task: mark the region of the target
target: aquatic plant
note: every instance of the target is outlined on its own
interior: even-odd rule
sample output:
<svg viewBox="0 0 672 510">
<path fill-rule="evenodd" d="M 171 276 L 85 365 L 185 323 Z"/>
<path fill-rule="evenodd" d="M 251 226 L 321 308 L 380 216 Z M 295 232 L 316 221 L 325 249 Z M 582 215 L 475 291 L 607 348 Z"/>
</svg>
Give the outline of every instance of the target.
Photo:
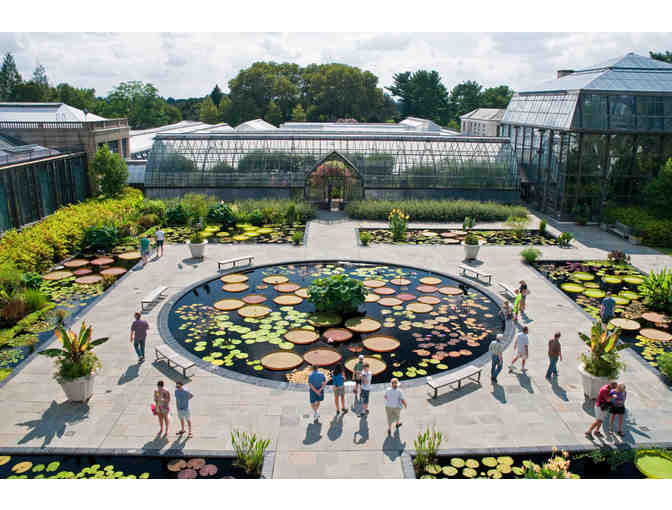
<svg viewBox="0 0 672 510">
<path fill-rule="evenodd" d="M 368 292 L 360 281 L 343 274 L 339 275 L 334 275 L 324 278 L 316 278 L 312 283 L 308 291 L 309 299 L 315 306 L 318 312 L 354 313 L 360 305 L 364 303 L 366 296 Z"/>
<path fill-rule="evenodd" d="M 270 444 L 270 440 L 257 438 L 256 434 L 251 434 L 234 429 L 231 433 L 232 441 L 232 446 L 237 458 L 235 464 L 243 469 L 249 474 L 253 473 L 260 474 L 263 464 L 265 451 Z"/>
<path fill-rule="evenodd" d="M 672 312 L 672 272 L 665 267 L 659 272 L 651 271 L 640 287 L 641 293 L 646 299 L 648 305 L 659 311 Z"/>
<path fill-rule="evenodd" d="M 627 343 L 618 343 L 621 332 L 620 328 L 615 328 L 610 332 L 607 327 L 603 327 L 601 320 L 596 320 L 592 327 L 590 336 L 580 332 L 578 334 L 582 341 L 589 347 L 590 351 L 589 355 L 582 353 L 580 357 L 584 364 L 584 369 L 590 374 L 597 377 L 606 377 L 612 379 L 617 377 L 620 370 L 626 367 L 620 360 L 619 351 L 631 346 L 631 344 Z"/>
<path fill-rule="evenodd" d="M 557 238 L 557 244 L 562 247 L 566 247 L 570 246 L 571 241 L 574 239 L 574 235 L 572 233 L 568 232 L 562 232 Z"/>
<path fill-rule="evenodd" d="M 531 247 L 527 247 L 520 252 L 521 256 L 526 263 L 529 264 L 533 264 L 542 253 L 539 249 Z"/>
<path fill-rule="evenodd" d="M 581 477 L 570 472 L 571 461 L 569 459 L 569 453 L 563 450 L 561 454 L 557 454 L 557 449 L 553 447 L 553 456 L 541 466 L 529 460 L 522 461 L 525 468 L 524 478 L 529 479 L 577 479 Z"/>
<path fill-rule="evenodd" d="M 363 246 L 368 246 L 368 245 L 372 238 L 372 234 L 368 231 L 364 231 L 360 233 L 360 240 Z"/>
<path fill-rule="evenodd" d="M 404 239 L 406 235 L 407 227 L 407 223 L 409 219 L 409 215 L 404 213 L 401 209 L 393 209 L 388 216 L 389 227 L 392 232 L 393 240 L 396 241 L 400 241 Z"/>
<path fill-rule="evenodd" d="M 413 462 L 417 472 L 421 472 L 424 471 L 427 465 L 435 461 L 437 452 L 443 439 L 442 433 L 433 429 L 431 431 L 428 427 L 424 432 L 418 434 L 417 438 L 414 441 L 414 445 L 416 452 Z"/>
</svg>

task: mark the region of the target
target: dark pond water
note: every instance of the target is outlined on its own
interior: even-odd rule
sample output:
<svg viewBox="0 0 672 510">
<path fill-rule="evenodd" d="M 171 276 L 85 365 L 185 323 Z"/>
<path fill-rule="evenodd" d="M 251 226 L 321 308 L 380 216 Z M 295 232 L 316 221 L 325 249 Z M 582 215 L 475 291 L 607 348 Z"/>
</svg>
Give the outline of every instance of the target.
<svg viewBox="0 0 672 510">
<path fill-rule="evenodd" d="M 120 456 L 67 455 L 5 455 L 0 452 L 0 479 L 15 478 L 37 479 L 46 478 L 138 478 L 163 479 L 178 479 L 178 473 L 191 467 L 181 464 L 182 469 L 175 471 L 168 469 L 170 463 L 180 459 L 180 457 Z M 192 463 L 191 470 L 195 466 L 201 466 L 194 470 L 195 479 L 212 478 L 259 478 L 256 476 L 249 476 L 241 469 L 233 465 L 234 460 L 230 458 L 215 458 L 205 457 Z M 183 457 L 185 465 L 195 457 Z M 202 466 L 209 466 L 203 471 Z"/>
<path fill-rule="evenodd" d="M 624 264 L 619 265 L 605 260 L 597 261 L 544 261 L 533 265 L 564 293 L 594 318 L 598 319 L 601 301 L 607 291 L 611 291 L 617 301 L 616 316 L 635 320 L 644 328 L 655 329 L 672 334 L 671 324 L 658 324 L 652 323 L 641 317 L 642 313 L 653 311 L 646 306 L 640 292 L 640 283 L 646 276 L 630 265 Z M 633 344 L 631 348 L 652 366 L 656 368 L 656 359 L 663 352 L 672 352 L 672 341 L 656 341 L 640 335 L 638 331 L 622 330 L 621 340 Z"/>
<path fill-rule="evenodd" d="M 464 479 L 484 477 L 493 478 L 494 471 L 499 471 L 501 475 L 495 475 L 494 478 L 511 479 L 522 478 L 523 461 L 530 460 L 540 466 L 547 462 L 552 456 L 562 455 L 562 451 L 555 454 L 549 452 L 540 454 L 529 454 L 499 455 L 491 457 L 479 456 L 460 457 L 440 456 L 437 463 L 441 468 L 452 466 L 455 470 L 449 469 L 436 474 L 430 474 L 429 471 L 437 471 L 431 468 L 421 473 L 416 471 L 416 477 L 429 476 L 446 479 Z M 569 452 L 570 472 L 579 475 L 581 479 L 642 479 L 646 477 L 639 472 L 632 461 L 626 461 L 612 468 L 608 461 L 595 462 L 584 453 L 577 453 Z M 472 461 L 468 464 L 473 467 L 473 471 L 465 470 L 467 461 Z M 504 467 L 505 465 L 510 466 L 510 470 Z"/>
<path fill-rule="evenodd" d="M 170 313 L 169 328 L 176 340 L 189 352 L 215 365 L 246 374 L 281 381 L 304 383 L 307 376 L 307 363 L 288 371 L 271 371 L 263 367 L 260 359 L 273 351 L 284 350 L 302 355 L 318 347 L 330 347 L 340 354 L 342 363 L 357 357 L 360 353 L 377 359 L 385 364 L 384 370 L 373 378 L 374 383 L 387 381 L 393 377 L 409 379 L 431 375 L 468 363 L 486 352 L 495 335 L 503 330 L 503 322 L 497 318 L 498 305 L 484 294 L 471 287 L 465 287 L 467 295 L 450 296 L 438 291 L 447 287 L 458 288 L 460 282 L 432 273 L 390 265 L 335 263 L 314 263 L 272 266 L 244 272 L 246 289 L 240 292 L 228 292 L 222 289 L 222 283 L 218 278 L 189 292 L 174 305 Z M 310 345 L 297 345 L 287 341 L 284 335 L 293 328 L 310 328 L 308 320 L 315 307 L 307 299 L 293 306 L 280 306 L 272 300 L 284 294 L 262 280 L 268 276 L 281 275 L 302 288 L 307 288 L 315 278 L 343 273 L 361 281 L 382 280 L 391 293 L 380 298 L 400 297 L 408 300 L 396 306 L 384 306 L 379 302 L 367 302 L 360 307 L 360 312 L 380 323 L 381 327 L 372 334 L 356 334 L 349 341 L 329 343 L 324 336 Z M 212 306 L 222 299 L 243 299 L 251 294 L 262 295 L 267 299 L 261 304 L 273 310 L 261 319 L 242 318 L 238 311 L 221 312 Z M 380 334 L 398 339 L 399 347 L 391 352 L 376 353 L 364 347 L 361 341 Z M 422 312 L 411 312 L 408 306 L 428 297 L 435 303 Z M 434 290 L 422 287 L 421 278 L 438 277 Z M 399 278 L 410 280 L 408 285 L 396 285 L 390 281 Z M 316 332 L 323 333 L 327 328 L 321 327 Z M 369 288 L 370 294 L 377 296 L 373 288 Z"/>
</svg>

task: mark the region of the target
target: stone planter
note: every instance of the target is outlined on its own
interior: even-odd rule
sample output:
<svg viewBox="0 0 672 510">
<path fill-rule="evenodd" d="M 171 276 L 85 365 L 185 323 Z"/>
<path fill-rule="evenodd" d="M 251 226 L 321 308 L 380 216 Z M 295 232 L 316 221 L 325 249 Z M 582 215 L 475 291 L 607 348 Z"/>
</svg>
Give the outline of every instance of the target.
<svg viewBox="0 0 672 510">
<path fill-rule="evenodd" d="M 609 382 L 609 378 L 605 377 L 600 377 L 594 376 L 586 372 L 582 364 L 578 369 L 582 379 L 584 394 L 586 400 L 595 400 L 599 392 L 600 388 Z"/>
<path fill-rule="evenodd" d="M 468 260 L 472 260 L 477 258 L 481 245 L 481 243 L 475 245 L 471 245 L 465 244 L 463 241 L 462 245 L 464 246 L 465 255 L 465 259 Z"/>
<path fill-rule="evenodd" d="M 88 376 L 79 378 L 71 381 L 60 381 L 59 383 L 63 389 L 69 401 L 78 402 L 85 402 L 92 396 L 95 379 L 95 373 Z"/>
<path fill-rule="evenodd" d="M 192 258 L 199 258 L 203 259 L 205 255 L 205 251 L 207 243 L 207 241 L 204 241 L 200 243 L 193 243 L 189 242 L 189 246 Z"/>
</svg>

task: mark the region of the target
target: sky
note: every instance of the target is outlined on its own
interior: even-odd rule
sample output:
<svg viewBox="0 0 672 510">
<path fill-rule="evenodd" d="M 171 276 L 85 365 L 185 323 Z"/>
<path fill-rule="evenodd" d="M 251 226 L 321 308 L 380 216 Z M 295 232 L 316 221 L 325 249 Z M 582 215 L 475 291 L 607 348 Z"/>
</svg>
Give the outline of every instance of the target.
<svg viewBox="0 0 672 510">
<path fill-rule="evenodd" d="M 95 88 L 97 95 L 103 96 L 122 81 L 136 80 L 153 83 L 165 98 L 203 97 L 218 83 L 223 92 L 228 91 L 228 82 L 241 70 L 258 61 L 292 62 L 303 66 L 313 63 L 343 63 L 370 71 L 379 78 L 379 86 L 391 86 L 395 73 L 421 69 L 438 70 L 447 89 L 467 80 L 474 80 L 486 87 L 505 84 L 517 91 L 553 78 L 558 69 L 581 68 L 632 52 L 648 56 L 649 51 L 672 50 L 671 33 L 544 32 L 482 33 L 399 32 L 311 33 L 246 32 L 240 33 L 161 32 L 144 33 L 124 32 L 1 32 L 0 37 L 0 52 L 13 54 L 23 78 L 29 79 L 38 63 L 45 66 L 51 85 L 66 82 L 78 87 Z"/>
</svg>

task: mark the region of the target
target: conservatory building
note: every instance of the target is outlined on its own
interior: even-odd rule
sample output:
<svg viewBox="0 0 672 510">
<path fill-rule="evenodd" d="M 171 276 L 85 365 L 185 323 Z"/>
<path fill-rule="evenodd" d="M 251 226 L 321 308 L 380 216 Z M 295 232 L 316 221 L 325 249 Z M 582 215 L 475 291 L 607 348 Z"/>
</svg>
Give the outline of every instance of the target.
<svg viewBox="0 0 672 510">
<path fill-rule="evenodd" d="M 324 203 L 336 199 L 343 201 L 365 198 L 465 198 L 514 202 L 519 201 L 519 182 L 517 164 L 509 139 L 500 137 L 466 137 L 445 129 L 425 119 L 409 118 L 397 124 L 367 124 L 351 122 L 315 123 L 286 123 L 277 128 L 262 121 L 250 121 L 227 132 L 157 133 L 147 162 L 144 183 L 147 196 L 170 197 L 190 192 L 206 193 L 223 199 L 269 197 L 304 197 L 309 200 Z"/>
<path fill-rule="evenodd" d="M 582 211 L 594 220 L 599 219 L 606 200 L 628 202 L 634 200 L 645 185 L 672 155 L 672 65 L 649 58 L 630 53 L 625 56 L 579 70 L 558 72 L 557 78 L 515 94 L 510 102 L 502 119 L 498 134 L 510 138 L 519 164 L 521 191 L 524 199 L 539 209 L 559 218 L 568 217 Z"/>
</svg>

